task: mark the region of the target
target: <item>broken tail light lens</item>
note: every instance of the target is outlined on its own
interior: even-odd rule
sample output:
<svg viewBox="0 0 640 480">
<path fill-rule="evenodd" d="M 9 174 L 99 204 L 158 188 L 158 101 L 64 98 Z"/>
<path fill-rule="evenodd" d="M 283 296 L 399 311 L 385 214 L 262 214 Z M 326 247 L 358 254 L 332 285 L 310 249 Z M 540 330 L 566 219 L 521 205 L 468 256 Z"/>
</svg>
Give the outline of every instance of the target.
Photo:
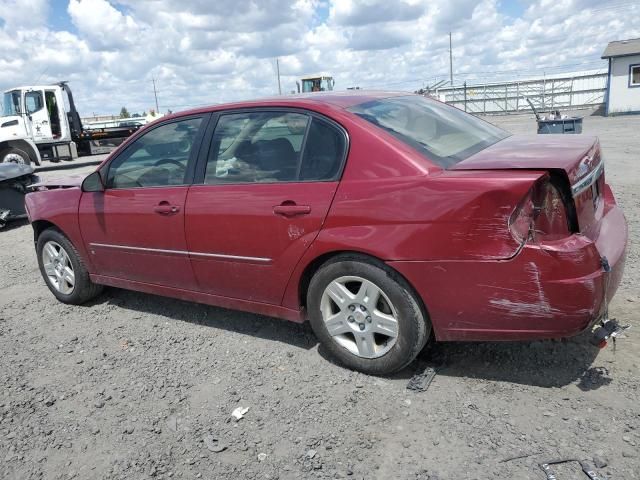
<svg viewBox="0 0 640 480">
<path fill-rule="evenodd" d="M 509 227 L 512 234 L 517 241 L 522 242 L 529 240 L 546 241 L 559 239 L 570 235 L 569 223 L 566 206 L 559 190 L 546 177 L 537 182 L 511 216 Z"/>
</svg>

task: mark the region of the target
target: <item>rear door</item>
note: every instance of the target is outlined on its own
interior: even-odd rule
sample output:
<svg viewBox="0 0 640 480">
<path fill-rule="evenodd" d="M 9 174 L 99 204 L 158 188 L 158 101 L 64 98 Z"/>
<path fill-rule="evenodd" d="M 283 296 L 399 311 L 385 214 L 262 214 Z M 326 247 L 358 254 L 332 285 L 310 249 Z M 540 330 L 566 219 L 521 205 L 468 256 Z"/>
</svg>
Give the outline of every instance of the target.
<svg viewBox="0 0 640 480">
<path fill-rule="evenodd" d="M 185 230 L 193 268 L 200 289 L 209 294 L 279 305 L 288 280 L 297 262 L 318 234 L 334 196 L 346 154 L 347 136 L 343 129 L 327 119 L 302 111 L 257 109 L 221 114 L 211 135 L 210 147 L 200 166 L 199 183 L 189 189 L 186 208 Z"/>
<path fill-rule="evenodd" d="M 188 255 L 184 229 L 184 215 L 187 190 L 193 178 L 197 149 L 209 116 L 194 116 L 170 121 L 145 132 L 103 168 L 106 187 L 103 192 L 83 192 L 79 210 L 81 232 L 97 274 L 109 277 L 191 290 L 196 286 Z"/>
</svg>

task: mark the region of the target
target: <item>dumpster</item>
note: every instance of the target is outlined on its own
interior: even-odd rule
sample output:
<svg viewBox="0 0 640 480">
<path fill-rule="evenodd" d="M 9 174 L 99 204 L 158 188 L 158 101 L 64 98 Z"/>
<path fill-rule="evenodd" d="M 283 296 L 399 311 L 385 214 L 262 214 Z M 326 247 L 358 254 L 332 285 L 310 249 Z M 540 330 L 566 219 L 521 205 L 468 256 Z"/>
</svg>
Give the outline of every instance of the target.
<svg viewBox="0 0 640 480">
<path fill-rule="evenodd" d="M 527 100 L 536 117 L 537 123 L 537 134 L 578 134 L 582 133 L 582 127 L 583 117 L 570 117 L 563 115 L 557 110 L 555 112 L 551 112 L 544 116 L 539 115 L 536 109 L 528 97 Z"/>
<path fill-rule="evenodd" d="M 580 117 L 566 117 L 564 118 L 558 118 L 546 119 L 543 117 L 537 120 L 538 127 L 537 134 L 578 134 L 582 133 L 582 123 L 583 119 Z"/>
</svg>

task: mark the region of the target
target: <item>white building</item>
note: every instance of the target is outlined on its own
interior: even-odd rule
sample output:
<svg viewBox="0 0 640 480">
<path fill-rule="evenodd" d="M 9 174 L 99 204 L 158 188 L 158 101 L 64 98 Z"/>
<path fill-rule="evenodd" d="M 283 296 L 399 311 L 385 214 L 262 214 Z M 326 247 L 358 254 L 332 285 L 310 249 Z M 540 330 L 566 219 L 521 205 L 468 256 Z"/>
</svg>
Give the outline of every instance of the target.
<svg viewBox="0 0 640 480">
<path fill-rule="evenodd" d="M 607 91 L 605 98 L 605 114 L 610 115 L 635 113 L 640 115 L 640 38 L 610 42 L 602 55 L 603 59 L 609 60 Z"/>
</svg>

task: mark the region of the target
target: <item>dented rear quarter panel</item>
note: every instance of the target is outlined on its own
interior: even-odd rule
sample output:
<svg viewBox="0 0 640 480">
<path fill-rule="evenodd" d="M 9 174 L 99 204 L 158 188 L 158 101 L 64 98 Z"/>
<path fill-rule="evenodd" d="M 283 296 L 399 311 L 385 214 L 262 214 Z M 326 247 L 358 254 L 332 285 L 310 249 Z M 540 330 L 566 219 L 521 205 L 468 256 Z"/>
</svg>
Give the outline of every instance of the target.
<svg viewBox="0 0 640 480">
<path fill-rule="evenodd" d="M 322 229 L 293 272 L 283 297 L 283 305 L 289 308 L 298 308 L 300 300 L 299 285 L 306 268 L 317 258 L 333 252 L 347 251 L 364 253 L 388 262 L 400 262 L 443 260 L 447 261 L 502 260 L 513 257 L 522 245 L 511 236 L 508 225 L 510 216 L 532 186 L 546 172 L 525 170 L 463 171 L 447 171 L 436 166 L 388 134 L 378 132 L 374 135 L 369 128 L 360 130 L 356 120 L 349 128 L 350 142 L 349 159 L 341 181 Z"/>
<path fill-rule="evenodd" d="M 607 303 L 614 295 L 622 278 L 627 244 L 627 226 L 623 213 L 609 197 L 607 202 L 599 236 L 594 240 L 583 234 L 574 234 L 564 239 L 545 243 L 529 241 L 515 257 L 501 261 L 471 261 L 390 262 L 391 266 L 407 278 L 419 292 L 428 308 L 437 340 L 515 340 L 568 337 L 583 331 L 604 313 Z M 605 255 L 611 267 L 610 274 L 603 271 L 601 260 Z"/>
<path fill-rule="evenodd" d="M 333 243 L 360 250 L 387 261 L 398 260 L 440 260 L 505 259 L 514 255 L 520 246 L 510 233 L 508 225 L 511 214 L 536 180 L 542 176 L 542 172 L 452 172 L 443 171 L 417 178 L 373 181 L 346 180 L 341 183 L 324 227 L 316 241 L 329 247 Z"/>
</svg>

